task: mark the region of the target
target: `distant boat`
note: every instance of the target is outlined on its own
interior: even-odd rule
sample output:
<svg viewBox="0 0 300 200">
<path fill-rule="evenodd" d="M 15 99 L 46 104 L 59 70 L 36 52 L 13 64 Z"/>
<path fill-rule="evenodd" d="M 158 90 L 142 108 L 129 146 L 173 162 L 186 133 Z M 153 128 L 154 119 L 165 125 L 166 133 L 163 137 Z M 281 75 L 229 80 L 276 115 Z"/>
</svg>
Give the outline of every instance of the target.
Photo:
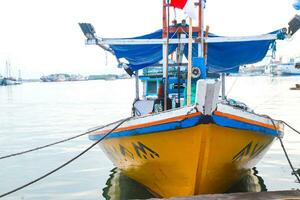
<svg viewBox="0 0 300 200">
<path fill-rule="evenodd" d="M 298 59 L 291 58 L 288 62 L 280 62 L 272 63 L 268 65 L 266 65 L 265 70 L 265 74 L 276 76 L 287 76 L 300 75 L 300 60 Z"/>
<path fill-rule="evenodd" d="M 17 79 L 12 76 L 10 62 L 8 61 L 6 61 L 6 76 L 2 78 L 0 78 L 0 85 L 5 85 L 3 86 L 12 85 L 17 85 L 22 83 L 22 82 L 17 80 Z"/>
<path fill-rule="evenodd" d="M 59 73 L 61 74 L 51 74 L 47 76 L 42 76 L 40 79 L 41 81 L 46 82 L 56 82 L 73 81 L 79 81 L 86 80 L 84 76 L 77 74 L 79 75 L 76 75 L 72 74 L 74 75 L 65 74 Z"/>
<path fill-rule="evenodd" d="M 42 76 L 40 79 L 44 82 L 62 82 L 67 80 L 70 76 L 71 75 L 65 74 L 51 74 L 47 76 Z"/>
<path fill-rule="evenodd" d="M 15 78 L 11 77 L 5 77 L 4 79 L 3 77 L 2 85 L 6 85 L 4 86 L 9 85 L 15 85 L 19 84 L 17 80 Z"/>
<path fill-rule="evenodd" d="M 284 63 L 282 63 L 277 66 L 277 70 L 280 75 L 285 76 L 300 75 L 300 59 L 299 62 L 296 62 L 296 59 L 290 59 L 290 62 Z"/>
</svg>

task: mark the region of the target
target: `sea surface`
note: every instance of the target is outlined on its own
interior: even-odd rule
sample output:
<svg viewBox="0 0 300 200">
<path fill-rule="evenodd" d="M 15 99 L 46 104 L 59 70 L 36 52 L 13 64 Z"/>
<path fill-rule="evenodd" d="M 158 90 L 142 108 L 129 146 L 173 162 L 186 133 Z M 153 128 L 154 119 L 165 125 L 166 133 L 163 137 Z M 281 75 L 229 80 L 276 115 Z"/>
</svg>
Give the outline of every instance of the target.
<svg viewBox="0 0 300 200">
<path fill-rule="evenodd" d="M 21 85 L 0 87 L 0 157 L 5 155 L 22 151 L 64 139 L 84 132 L 89 128 L 106 124 L 130 116 L 132 103 L 135 95 L 134 78 L 125 80 L 42 83 L 25 83 Z M 148 198 L 152 195 L 137 184 L 120 173 L 105 156 L 97 146 L 77 160 L 55 173 L 46 178 L 4 198 L 14 200 L 33 200 L 48 199 L 79 200 Z M 242 77 L 238 76 L 226 78 L 226 90 L 229 98 L 244 102 L 258 113 L 266 114 L 276 119 L 284 120 L 296 129 L 300 131 L 300 90 L 290 90 L 296 83 L 300 83 L 300 77 L 272 77 L 264 76 Z M 74 140 L 23 155 L 0 160 L 0 195 L 38 178 L 72 158 L 90 146 L 92 142 L 88 140 L 87 135 Z M 288 164 L 278 141 L 277 140 L 264 158 L 235 191 L 285 190 L 300 188 L 300 185 L 291 174 L 291 170 Z M 284 143 L 295 168 L 300 168 L 300 135 L 285 127 Z"/>
</svg>

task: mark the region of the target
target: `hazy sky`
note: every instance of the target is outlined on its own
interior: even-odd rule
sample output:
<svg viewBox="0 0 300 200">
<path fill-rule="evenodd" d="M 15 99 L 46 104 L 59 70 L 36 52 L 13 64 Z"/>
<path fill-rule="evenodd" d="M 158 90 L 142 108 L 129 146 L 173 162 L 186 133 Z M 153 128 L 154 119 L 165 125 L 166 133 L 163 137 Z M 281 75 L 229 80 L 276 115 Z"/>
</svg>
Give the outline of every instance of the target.
<svg viewBox="0 0 300 200">
<path fill-rule="evenodd" d="M 99 36 L 108 37 L 122 37 L 135 36 L 151 32 L 161 27 L 161 6 L 162 0 L 106 0 L 0 0 L 0 23 L 1 27 L 0 38 L 0 73 L 4 75 L 5 67 L 5 61 L 9 58 L 13 70 L 17 76 L 17 70 L 21 70 L 23 78 L 38 78 L 42 75 L 61 72 L 87 75 L 92 74 L 122 72 L 122 70 L 116 68 L 116 63 L 112 57 L 108 56 L 106 67 L 106 54 L 99 48 L 95 46 L 85 46 L 84 37 L 77 22 L 92 22 Z M 266 33 L 285 26 L 296 13 L 292 6 L 293 0 L 207 0 L 205 13 L 206 22 L 210 27 L 210 32 L 220 35 L 252 35 Z M 278 55 L 300 55 L 300 33 L 296 33 L 293 40 L 279 43 L 278 48 Z M 177 15 L 181 16 L 180 11 L 176 11 Z"/>
</svg>

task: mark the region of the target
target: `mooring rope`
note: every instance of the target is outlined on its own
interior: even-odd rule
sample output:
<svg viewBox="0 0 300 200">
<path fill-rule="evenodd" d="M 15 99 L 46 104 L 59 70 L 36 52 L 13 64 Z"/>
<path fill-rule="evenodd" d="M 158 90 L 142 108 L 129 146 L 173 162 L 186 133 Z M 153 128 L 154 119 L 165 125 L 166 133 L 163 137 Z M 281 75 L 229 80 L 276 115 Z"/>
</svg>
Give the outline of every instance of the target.
<svg viewBox="0 0 300 200">
<path fill-rule="evenodd" d="M 292 169 L 292 175 L 296 175 L 295 176 L 297 180 L 299 184 L 300 182 L 300 178 L 298 174 L 298 173 L 293 166 L 289 157 L 286 150 L 282 140 L 280 137 L 278 137 L 282 148 L 284 152 L 286 158 L 289 164 L 291 169 Z"/>
<path fill-rule="evenodd" d="M 276 98 L 280 95 L 282 95 L 282 91 L 277 92 L 275 95 L 273 95 L 269 98 L 260 103 L 257 104 L 253 106 L 253 110 L 256 110 L 262 106 L 265 105 Z"/>
<path fill-rule="evenodd" d="M 104 139 L 116 129 L 120 126 L 125 122 L 132 118 L 133 117 L 129 117 L 129 118 L 124 119 L 119 123 L 112 129 L 107 133 L 100 139 L 95 142 L 90 146 L 79 154 L 63 164 L 49 172 L 32 181 L 17 188 L 5 193 L 0 195 L 0 198 L 2 198 L 10 194 L 14 193 L 39 181 L 45 178 L 50 175 L 66 166 L 81 156 L 87 152 Z"/>
<path fill-rule="evenodd" d="M 234 87 L 238 79 L 238 77 L 237 75 L 234 81 L 231 86 L 227 92 L 225 96 L 227 97 L 230 93 Z"/>
<path fill-rule="evenodd" d="M 300 182 L 300 178 L 298 174 L 298 173 L 293 166 L 291 161 L 287 153 L 286 149 L 280 136 L 276 137 L 279 139 L 281 146 L 284 152 L 286 158 L 292 171 L 292 176 L 293 174 L 296 178 L 299 184 Z M 271 121 L 276 131 L 277 133 L 278 131 L 278 130 L 273 119 L 269 116 L 266 115 Z M 300 132 L 296 130 L 297 129 L 291 128 L 294 130 L 298 133 Z M 279 122 L 283 122 L 284 124 L 288 124 L 282 121 Z M 288 125 L 290 128 L 292 127 Z"/>
<path fill-rule="evenodd" d="M 299 134 L 300 134 L 300 131 L 297 130 L 290 125 L 284 121 L 280 120 L 280 121 L 286 125 L 295 132 Z"/>
<path fill-rule="evenodd" d="M 37 147 L 27 150 L 20 152 L 7 155 L 3 156 L 0 157 L 0 160 L 11 157 L 17 156 L 31 152 L 39 150 L 52 146 L 69 141 L 77 138 L 88 134 L 97 130 L 103 129 L 104 128 L 115 123 L 122 121 L 123 120 L 118 120 L 118 121 L 95 128 L 91 130 L 87 131 L 83 133 L 66 139 L 55 142 L 42 146 Z"/>
</svg>

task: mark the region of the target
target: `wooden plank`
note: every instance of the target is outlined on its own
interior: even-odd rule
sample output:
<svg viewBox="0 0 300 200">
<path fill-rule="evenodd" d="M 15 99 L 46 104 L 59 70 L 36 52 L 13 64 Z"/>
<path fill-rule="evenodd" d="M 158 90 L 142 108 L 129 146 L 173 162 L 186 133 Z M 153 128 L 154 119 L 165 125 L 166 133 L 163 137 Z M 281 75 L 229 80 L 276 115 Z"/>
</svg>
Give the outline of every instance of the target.
<svg viewBox="0 0 300 200">
<path fill-rule="evenodd" d="M 288 190 L 286 191 L 280 191 L 264 192 L 238 193 L 220 194 L 202 195 L 186 197 L 181 197 L 167 198 L 170 200 L 242 200 L 240 199 L 247 200 L 254 200 L 252 199 L 259 200 L 266 200 L 264 199 L 273 200 L 300 200 L 300 190 Z M 152 200 L 156 199 L 152 198 Z"/>
<path fill-rule="evenodd" d="M 191 102 L 191 80 L 192 64 L 192 19 L 193 18 L 189 17 L 189 29 L 188 46 L 188 66 L 187 83 L 187 106 L 190 106 Z"/>
</svg>

